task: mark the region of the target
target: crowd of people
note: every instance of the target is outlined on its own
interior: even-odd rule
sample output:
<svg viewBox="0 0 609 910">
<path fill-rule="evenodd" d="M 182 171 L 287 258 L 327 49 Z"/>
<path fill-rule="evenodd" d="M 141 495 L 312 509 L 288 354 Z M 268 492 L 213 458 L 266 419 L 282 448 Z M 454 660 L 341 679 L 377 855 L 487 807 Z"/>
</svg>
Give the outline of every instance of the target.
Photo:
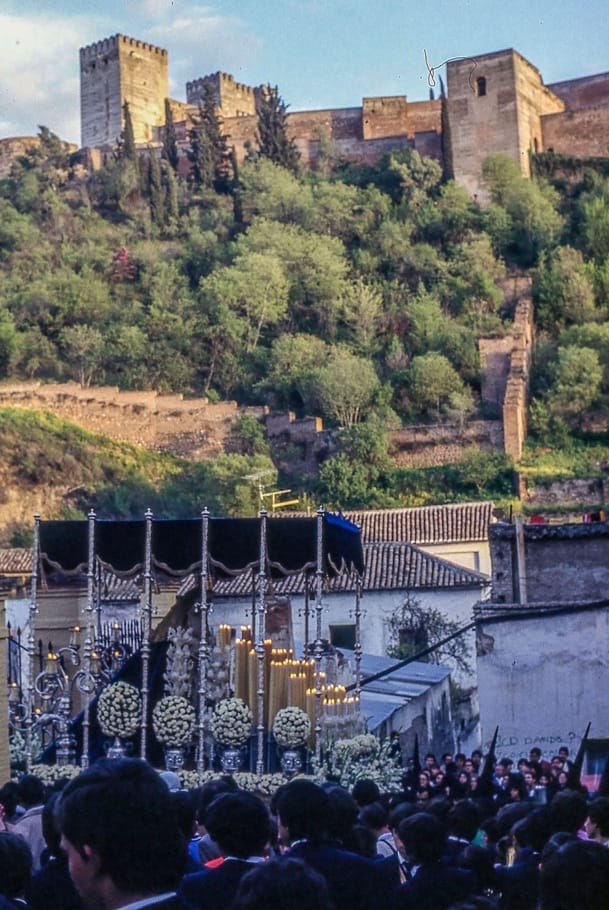
<svg viewBox="0 0 609 910">
<path fill-rule="evenodd" d="M 373 780 L 362 778 L 349 790 L 329 781 L 321 784 L 301 775 L 292 779 L 267 799 L 239 789 L 231 776 L 218 777 L 195 790 L 180 790 L 177 776 L 158 772 L 141 759 L 100 760 L 75 778 L 46 792 L 41 780 L 29 774 L 0 788 L 0 910 L 241 910 L 609 910 L 609 797 L 588 793 L 579 785 L 577 770 L 565 750 L 547 760 L 534 748 L 528 758 L 516 763 L 479 754 L 414 757 L 405 762 L 402 793 L 385 794 Z"/>
</svg>

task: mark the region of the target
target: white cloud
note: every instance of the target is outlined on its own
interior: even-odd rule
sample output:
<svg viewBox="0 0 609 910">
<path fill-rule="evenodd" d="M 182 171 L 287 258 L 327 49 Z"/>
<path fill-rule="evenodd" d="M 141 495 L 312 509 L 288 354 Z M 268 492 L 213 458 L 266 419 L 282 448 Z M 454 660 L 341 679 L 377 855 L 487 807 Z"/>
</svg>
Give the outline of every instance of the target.
<svg viewBox="0 0 609 910">
<path fill-rule="evenodd" d="M 24 17 L 0 14 L 0 32 L 3 38 L 3 50 L 0 56 L 0 123 L 3 137 L 14 135 L 35 135 L 39 124 L 47 126 L 63 138 L 78 142 L 79 134 L 79 79 L 78 48 L 89 41 L 92 23 L 91 16 L 86 20 L 73 16 L 48 15 Z"/>
</svg>

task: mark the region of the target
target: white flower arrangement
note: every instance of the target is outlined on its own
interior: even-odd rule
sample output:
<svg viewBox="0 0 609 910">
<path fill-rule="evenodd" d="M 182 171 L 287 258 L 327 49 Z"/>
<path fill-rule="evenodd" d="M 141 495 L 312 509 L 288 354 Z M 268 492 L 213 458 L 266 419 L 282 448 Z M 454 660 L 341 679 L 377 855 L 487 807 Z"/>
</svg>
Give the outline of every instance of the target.
<svg viewBox="0 0 609 910">
<path fill-rule="evenodd" d="M 72 764 L 58 765 L 33 764 L 30 769 L 30 773 L 41 779 L 45 785 L 52 786 L 58 781 L 70 780 L 79 775 L 82 771 L 82 767 Z"/>
<path fill-rule="evenodd" d="M 194 728 L 196 717 L 194 708 L 186 698 L 178 695 L 169 695 L 162 698 L 156 703 L 152 712 L 152 724 L 155 736 L 159 742 L 172 747 L 184 746 L 189 740 Z"/>
<path fill-rule="evenodd" d="M 391 750 L 391 743 L 389 738 L 382 743 L 372 734 L 361 734 L 350 739 L 336 740 L 325 753 L 323 761 L 319 764 L 314 758 L 313 763 L 316 779 L 320 782 L 331 780 L 350 790 L 359 779 L 372 779 L 384 793 L 399 792 L 402 788 L 403 769 L 398 766 L 396 757 Z"/>
<path fill-rule="evenodd" d="M 140 726 L 142 717 L 142 702 L 139 690 L 134 686 L 123 681 L 118 681 L 105 688 L 99 698 L 97 705 L 97 717 L 100 728 L 105 735 L 120 737 L 129 737 L 134 735 Z"/>
<path fill-rule="evenodd" d="M 272 727 L 272 732 L 278 745 L 287 748 L 295 748 L 303 745 L 309 737 L 311 732 L 311 723 L 308 714 L 298 707 L 291 706 L 279 710 L 274 719 Z"/>
<path fill-rule="evenodd" d="M 220 701 L 213 710 L 211 718 L 211 733 L 216 740 L 223 745 L 241 746 L 247 741 L 250 735 L 253 717 L 250 708 L 241 698 L 231 697 Z"/>
<path fill-rule="evenodd" d="M 257 793 L 263 796 L 272 796 L 278 788 L 286 783 L 286 777 L 280 773 L 258 775 L 250 772 L 236 772 L 232 776 L 239 789 Z M 182 789 L 196 789 L 201 785 L 210 781 L 222 779 L 225 775 L 215 771 L 205 771 L 200 777 L 198 771 L 187 771 L 182 770 L 178 772 Z"/>
</svg>

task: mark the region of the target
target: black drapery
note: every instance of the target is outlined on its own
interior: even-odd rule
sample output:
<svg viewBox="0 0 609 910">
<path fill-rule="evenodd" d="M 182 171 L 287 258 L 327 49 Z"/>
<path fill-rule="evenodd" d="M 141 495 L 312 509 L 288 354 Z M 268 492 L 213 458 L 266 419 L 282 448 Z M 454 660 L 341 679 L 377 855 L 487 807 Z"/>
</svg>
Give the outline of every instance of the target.
<svg viewBox="0 0 609 910">
<path fill-rule="evenodd" d="M 216 575 L 236 574 L 259 566 L 260 552 L 261 518 L 223 518 L 209 517 L 208 522 L 209 571 Z M 317 567 L 317 518 L 273 518 L 266 518 L 266 572 L 270 575 L 284 575 Z M 153 564 L 169 574 L 183 575 L 201 568 L 203 519 L 152 519 L 151 523 L 151 547 Z M 146 520 L 117 520 L 95 519 L 95 556 L 115 574 L 136 574 L 145 566 Z M 85 572 L 88 564 L 89 520 L 40 521 L 40 553 L 42 564 L 68 574 Z M 360 530 L 358 526 L 340 516 L 324 512 L 322 526 L 322 568 L 327 575 L 334 575 L 344 569 L 353 569 L 362 575 L 364 568 Z"/>
</svg>

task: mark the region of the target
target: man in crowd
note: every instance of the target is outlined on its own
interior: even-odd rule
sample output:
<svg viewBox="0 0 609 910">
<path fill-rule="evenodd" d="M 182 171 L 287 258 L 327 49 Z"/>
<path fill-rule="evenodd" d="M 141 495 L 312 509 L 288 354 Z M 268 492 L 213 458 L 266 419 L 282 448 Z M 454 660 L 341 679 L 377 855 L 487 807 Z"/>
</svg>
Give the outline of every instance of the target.
<svg viewBox="0 0 609 910">
<path fill-rule="evenodd" d="M 100 760 L 70 782 L 62 793 L 59 809 L 61 846 L 67 856 L 70 873 L 78 892 L 89 910 L 117 910 L 124 907 L 141 910 L 152 906 L 156 910 L 183 910 L 184 906 L 175 893 L 186 868 L 187 854 L 186 839 L 180 829 L 170 793 L 156 771 L 139 759 Z"/>
<path fill-rule="evenodd" d="M 251 871 L 255 865 L 264 862 L 271 835 L 270 816 L 262 800 L 253 794 L 240 791 L 219 795 L 207 809 L 205 819 L 206 828 L 224 858 L 224 862 L 215 868 L 210 868 L 185 876 L 180 887 L 180 895 L 189 905 L 202 910 L 224 910 L 231 902 L 244 875 Z"/>
<path fill-rule="evenodd" d="M 609 847 L 609 798 L 605 797 L 597 797 L 588 804 L 588 813 L 584 823 L 584 827 L 587 837 L 591 840 L 596 841 L 605 847 Z"/>
</svg>

